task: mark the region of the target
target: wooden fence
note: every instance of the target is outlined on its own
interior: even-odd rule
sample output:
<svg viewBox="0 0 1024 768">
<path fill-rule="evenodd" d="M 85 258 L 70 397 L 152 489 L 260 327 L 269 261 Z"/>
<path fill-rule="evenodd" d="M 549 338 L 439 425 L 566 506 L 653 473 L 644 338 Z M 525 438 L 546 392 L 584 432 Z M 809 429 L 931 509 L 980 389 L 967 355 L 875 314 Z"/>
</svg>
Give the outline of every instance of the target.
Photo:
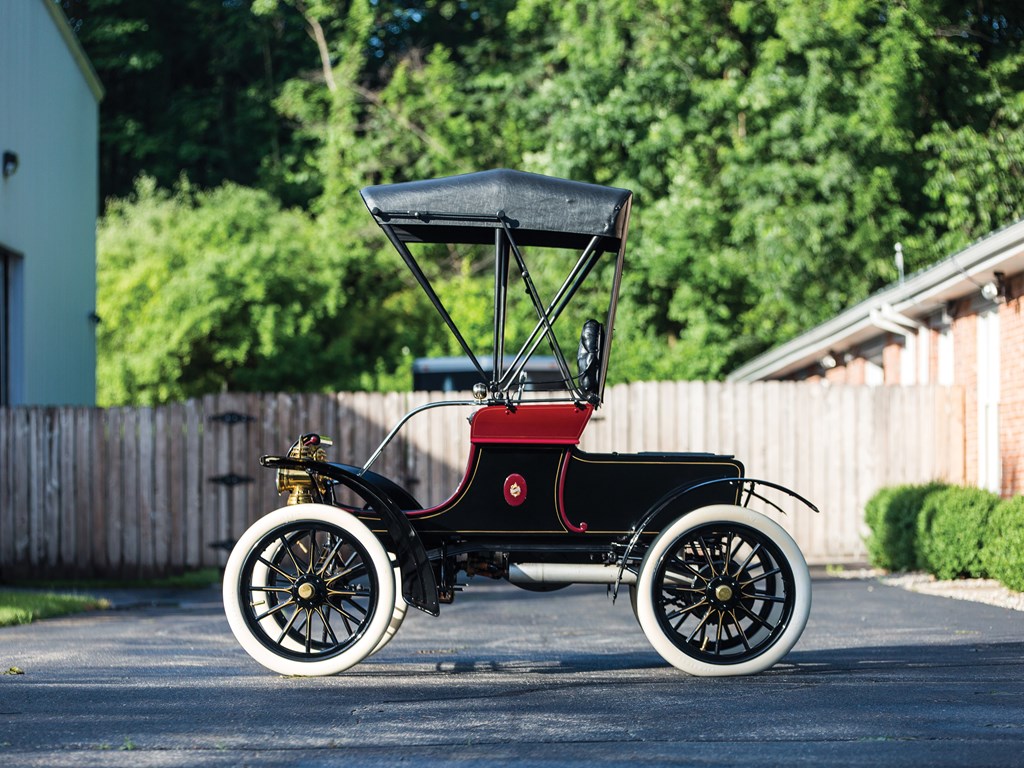
<svg viewBox="0 0 1024 768">
<path fill-rule="evenodd" d="M 299 433 L 317 430 L 336 439 L 329 459 L 360 465 L 407 410 L 438 397 L 422 393 L 342 393 L 333 395 L 223 394 L 155 408 L 0 408 L 0 579 L 28 576 L 147 576 L 224 563 L 226 552 L 215 544 L 236 539 L 254 519 L 281 505 L 271 472 L 258 466 L 259 455 L 284 452 Z M 592 451 L 710 451 L 735 454 L 745 463 L 748 475 L 788 485 L 814 501 L 823 511 L 817 516 L 775 494 L 789 514 L 776 518 L 791 531 L 811 562 L 851 561 L 863 557 L 863 504 L 879 486 L 936 479 L 964 481 L 964 397 L 959 388 L 844 387 L 815 384 L 677 382 L 613 386 L 584 436 L 582 448 Z M 440 502 L 457 486 L 468 454 L 468 408 L 427 410 L 414 418 L 373 468 L 404 485 L 424 504 Z"/>
</svg>

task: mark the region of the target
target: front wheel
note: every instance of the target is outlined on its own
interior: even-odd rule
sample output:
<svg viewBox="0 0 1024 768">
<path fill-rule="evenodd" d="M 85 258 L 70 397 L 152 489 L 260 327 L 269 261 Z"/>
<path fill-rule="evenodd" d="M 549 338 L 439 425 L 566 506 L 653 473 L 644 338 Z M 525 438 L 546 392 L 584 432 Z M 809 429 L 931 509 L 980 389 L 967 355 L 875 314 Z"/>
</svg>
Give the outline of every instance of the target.
<svg viewBox="0 0 1024 768">
<path fill-rule="evenodd" d="M 811 605 L 810 577 L 804 558 L 795 542 L 777 523 L 755 511 L 731 505 L 715 505 L 696 510 L 676 520 L 658 535 L 643 559 L 635 592 L 637 618 L 648 640 L 666 661 L 684 671 L 697 676 L 751 675 L 772 667 L 792 649 L 806 625 Z"/>
<path fill-rule="evenodd" d="M 256 661 L 277 673 L 289 675 L 334 675 L 352 666 L 373 652 L 387 633 L 395 606 L 395 582 L 392 563 L 381 543 L 361 521 L 346 512 L 325 504 L 300 504 L 279 509 L 261 518 L 243 534 L 233 549 L 225 568 L 223 592 L 226 617 L 237 640 Z"/>
</svg>

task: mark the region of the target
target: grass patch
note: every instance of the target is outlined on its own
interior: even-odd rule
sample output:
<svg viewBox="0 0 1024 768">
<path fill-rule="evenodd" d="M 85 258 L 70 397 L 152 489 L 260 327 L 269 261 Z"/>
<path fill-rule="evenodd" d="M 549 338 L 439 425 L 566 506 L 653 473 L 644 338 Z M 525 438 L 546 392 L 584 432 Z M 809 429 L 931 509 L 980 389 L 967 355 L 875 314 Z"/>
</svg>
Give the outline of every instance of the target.
<svg viewBox="0 0 1024 768">
<path fill-rule="evenodd" d="M 84 611 L 108 608 L 109 602 L 86 595 L 58 594 L 51 592 L 28 592 L 0 589 L 0 626 L 8 626 L 26 624 L 39 619 L 50 618 Z"/>
<path fill-rule="evenodd" d="M 101 589 L 205 589 L 214 584 L 220 584 L 221 578 L 217 568 L 207 568 L 165 577 L 150 579 L 111 579 L 47 580 L 43 579 L 25 580 L 14 580 L 8 583 L 12 586 L 40 589 L 62 590 L 69 589 L 78 590 Z"/>
</svg>

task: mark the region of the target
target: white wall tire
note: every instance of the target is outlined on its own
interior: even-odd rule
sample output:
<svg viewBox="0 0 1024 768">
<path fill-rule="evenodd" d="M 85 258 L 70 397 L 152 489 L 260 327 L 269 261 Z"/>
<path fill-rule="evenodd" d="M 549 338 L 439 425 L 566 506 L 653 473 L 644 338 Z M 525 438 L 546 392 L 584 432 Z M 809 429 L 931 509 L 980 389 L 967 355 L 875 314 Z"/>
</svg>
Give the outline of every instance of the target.
<svg viewBox="0 0 1024 768">
<path fill-rule="evenodd" d="M 793 539 L 775 522 L 754 510 L 728 505 L 712 505 L 681 516 L 658 535 L 643 559 L 636 588 L 636 615 L 647 638 L 662 657 L 676 668 L 696 676 L 725 676 L 754 674 L 768 669 L 783 658 L 797 642 L 807 622 L 811 601 L 810 576 L 803 556 Z"/>
<path fill-rule="evenodd" d="M 234 636 L 251 657 L 267 668 L 284 675 L 319 676 L 336 674 L 356 664 L 374 651 L 390 627 L 395 606 L 395 582 L 391 560 L 375 535 L 358 518 L 329 505 L 303 504 L 280 508 L 260 519 L 244 533 L 231 552 L 225 569 L 223 591 L 225 612 Z"/>
<path fill-rule="evenodd" d="M 383 636 L 371 653 L 371 655 L 376 654 L 391 641 L 401 626 L 407 614 L 408 606 L 402 595 L 401 580 L 401 569 L 398 567 L 394 567 L 393 572 L 395 583 L 395 604 L 393 609 L 391 620 Z"/>
</svg>

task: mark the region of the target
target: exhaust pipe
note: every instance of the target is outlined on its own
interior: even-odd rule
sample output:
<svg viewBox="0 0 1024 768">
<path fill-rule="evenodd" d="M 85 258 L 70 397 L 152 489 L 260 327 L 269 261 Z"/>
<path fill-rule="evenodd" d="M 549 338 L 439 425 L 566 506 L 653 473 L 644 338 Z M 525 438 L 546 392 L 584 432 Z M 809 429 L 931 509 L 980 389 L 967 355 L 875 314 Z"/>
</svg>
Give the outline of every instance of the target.
<svg viewBox="0 0 1024 768">
<path fill-rule="evenodd" d="M 509 565 L 508 581 L 518 584 L 564 584 L 569 583 L 614 584 L 619 574 L 619 566 L 612 564 L 576 564 L 554 563 L 518 563 Z M 636 573 L 626 570 L 622 572 L 621 584 L 636 584 Z"/>
</svg>

